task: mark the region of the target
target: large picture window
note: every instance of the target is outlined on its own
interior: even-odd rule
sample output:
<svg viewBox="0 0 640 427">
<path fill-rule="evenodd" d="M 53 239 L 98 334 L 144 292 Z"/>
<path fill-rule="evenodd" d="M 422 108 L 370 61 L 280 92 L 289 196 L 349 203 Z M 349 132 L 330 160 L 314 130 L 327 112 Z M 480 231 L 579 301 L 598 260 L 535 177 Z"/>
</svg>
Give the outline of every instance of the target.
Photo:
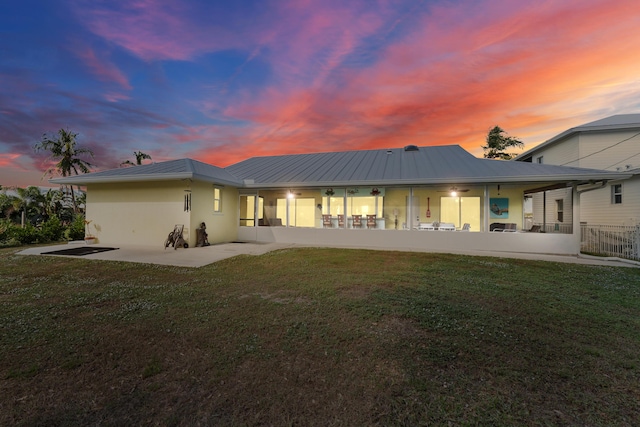
<svg viewBox="0 0 640 427">
<path fill-rule="evenodd" d="M 457 227 L 462 227 L 465 223 L 469 223 L 471 231 L 479 231 L 481 223 L 480 218 L 481 211 L 480 206 L 480 197 L 441 197 L 441 211 L 440 220 L 441 222 L 452 223 Z"/>
<path fill-rule="evenodd" d="M 280 218 L 286 218 L 288 227 L 315 227 L 315 220 L 316 198 L 302 198 L 292 197 L 290 198 L 281 198 L 277 199 L 277 216 Z"/>
</svg>

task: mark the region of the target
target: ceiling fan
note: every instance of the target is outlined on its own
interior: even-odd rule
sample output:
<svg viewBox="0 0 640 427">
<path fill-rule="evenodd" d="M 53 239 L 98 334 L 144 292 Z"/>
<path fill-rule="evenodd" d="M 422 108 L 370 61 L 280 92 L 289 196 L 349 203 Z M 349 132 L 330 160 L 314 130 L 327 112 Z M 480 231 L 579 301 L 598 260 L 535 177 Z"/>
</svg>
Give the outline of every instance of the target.
<svg viewBox="0 0 640 427">
<path fill-rule="evenodd" d="M 453 196 L 454 196 L 458 193 L 462 193 L 467 192 L 470 190 L 468 189 L 460 189 L 455 186 L 453 186 L 448 190 L 440 190 L 437 192 L 444 192 L 449 193 Z"/>
</svg>

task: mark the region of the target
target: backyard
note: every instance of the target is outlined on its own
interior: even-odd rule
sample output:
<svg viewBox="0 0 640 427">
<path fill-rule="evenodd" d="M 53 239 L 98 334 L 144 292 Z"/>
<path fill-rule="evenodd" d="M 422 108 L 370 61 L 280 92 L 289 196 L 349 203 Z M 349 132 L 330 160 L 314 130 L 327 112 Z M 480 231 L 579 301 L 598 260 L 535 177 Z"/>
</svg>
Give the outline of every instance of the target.
<svg viewBox="0 0 640 427">
<path fill-rule="evenodd" d="M 618 268 L 442 254 L 306 248 L 280 250 L 260 256 L 238 256 L 199 269 L 54 257 L 17 255 L 21 248 L 0 249 L 0 425 L 133 425 L 300 426 L 535 425 L 640 426 L 640 268 Z"/>
</svg>

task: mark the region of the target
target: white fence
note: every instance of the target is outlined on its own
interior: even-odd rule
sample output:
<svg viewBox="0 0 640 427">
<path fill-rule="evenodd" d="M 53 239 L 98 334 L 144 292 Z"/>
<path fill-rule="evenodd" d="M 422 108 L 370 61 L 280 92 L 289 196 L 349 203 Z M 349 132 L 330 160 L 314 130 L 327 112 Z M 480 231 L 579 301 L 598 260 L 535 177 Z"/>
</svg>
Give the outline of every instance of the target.
<svg viewBox="0 0 640 427">
<path fill-rule="evenodd" d="M 547 224 L 535 223 L 541 227 L 541 231 L 547 233 L 554 233 L 573 234 L 573 223 L 559 223 L 554 223 L 545 223 Z"/>
<path fill-rule="evenodd" d="M 640 226 L 619 226 L 597 225 L 581 225 L 581 252 L 590 253 L 599 255 L 612 256 L 634 260 L 640 260 Z"/>
</svg>

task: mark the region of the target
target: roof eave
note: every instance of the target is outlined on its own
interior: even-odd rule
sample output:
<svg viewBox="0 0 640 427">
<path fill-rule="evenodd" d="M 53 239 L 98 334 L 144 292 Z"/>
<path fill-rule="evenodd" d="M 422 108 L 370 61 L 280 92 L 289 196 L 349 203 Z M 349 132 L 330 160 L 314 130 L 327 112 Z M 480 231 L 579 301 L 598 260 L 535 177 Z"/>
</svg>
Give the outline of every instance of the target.
<svg viewBox="0 0 640 427">
<path fill-rule="evenodd" d="M 590 174 L 554 175 L 510 176 L 503 177 L 491 176 L 471 179 L 467 177 L 458 177 L 436 178 L 425 180 L 405 180 L 397 179 L 395 180 L 343 181 L 298 182 L 250 183 L 245 183 L 242 188 L 252 189 L 273 188 L 316 187 L 350 187 L 373 186 L 433 185 L 466 184 L 523 183 L 523 184 L 541 182 L 570 182 L 574 183 L 583 182 L 609 180 L 622 180 L 630 178 L 633 174 L 622 174 L 617 172 L 594 175 Z"/>
<path fill-rule="evenodd" d="M 52 179 L 48 181 L 54 184 L 83 185 L 134 182 L 158 182 L 165 181 L 186 180 L 188 179 L 234 186 L 243 186 L 240 182 L 222 178 L 211 177 L 206 175 L 196 174 L 192 172 L 181 172 L 183 173 L 164 174 L 158 175 L 154 174 L 140 175 L 129 175 L 105 177 L 77 176 Z"/>
</svg>

